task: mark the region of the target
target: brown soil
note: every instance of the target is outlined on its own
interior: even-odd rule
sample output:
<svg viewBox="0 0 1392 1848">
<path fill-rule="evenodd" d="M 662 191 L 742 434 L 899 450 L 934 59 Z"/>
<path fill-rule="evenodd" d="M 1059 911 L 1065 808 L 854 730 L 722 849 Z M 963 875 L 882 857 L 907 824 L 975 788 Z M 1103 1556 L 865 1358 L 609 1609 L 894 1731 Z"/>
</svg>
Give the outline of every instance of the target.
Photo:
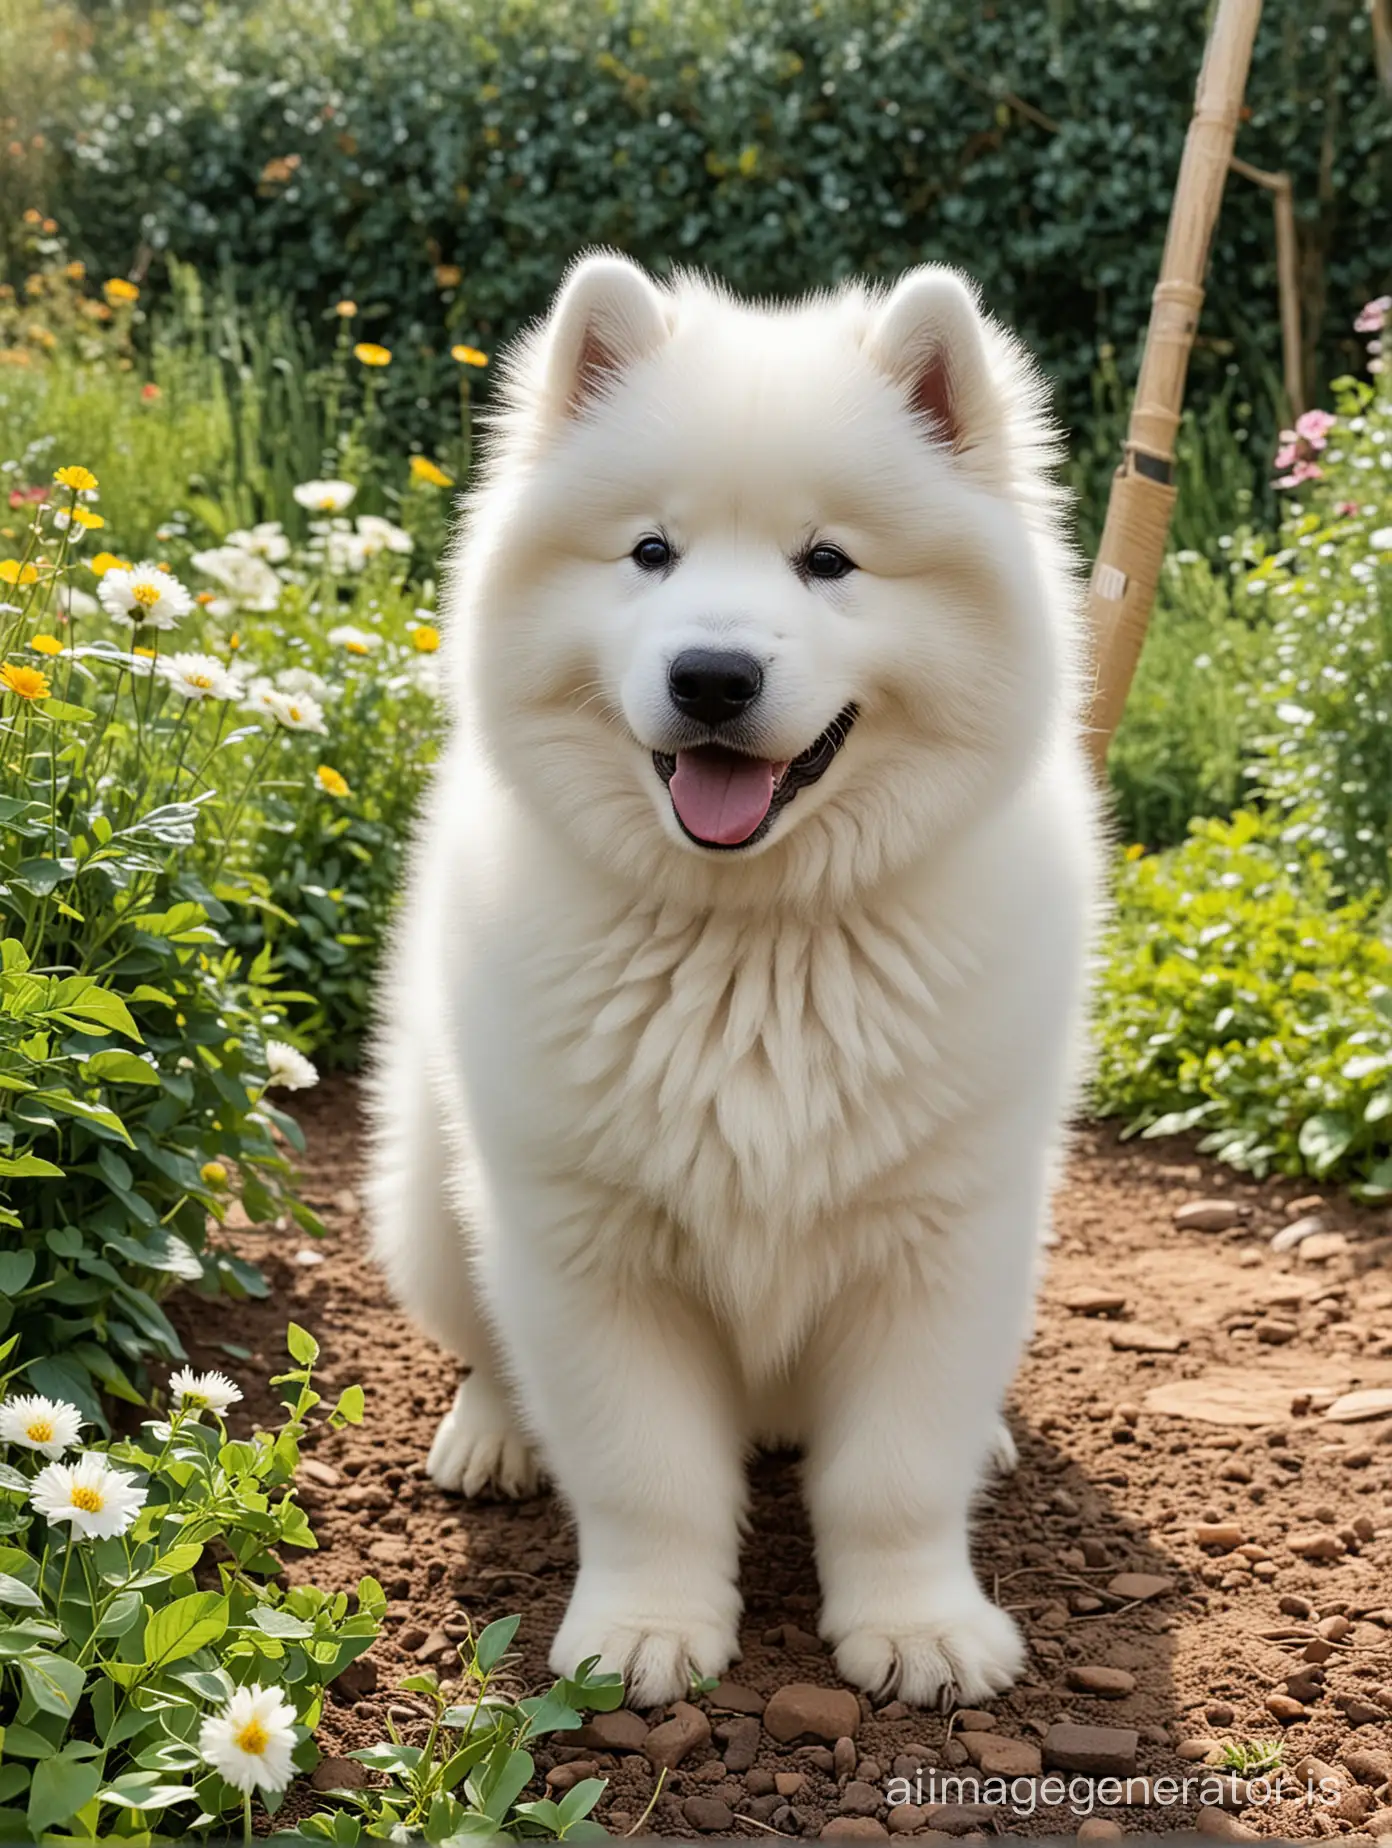
<svg viewBox="0 0 1392 1848">
<path fill-rule="evenodd" d="M 1337 1199 L 1299 1203 L 1300 1184 L 1247 1185 L 1178 1144 L 1122 1144 L 1109 1129 L 1083 1127 L 1057 1204 L 1058 1231 L 1037 1328 L 1011 1410 L 1021 1466 L 984 1498 L 977 1535 L 978 1571 L 1027 1628 L 1031 1661 L 1019 1688 L 990 1707 L 995 1736 L 1036 1746 L 1055 1721 L 1138 1729 L 1140 1774 L 1191 1779 L 1187 1802 L 1158 1789 L 1098 1812 L 1136 1833 L 1189 1827 L 1202 1804 L 1204 1769 L 1175 1748 L 1280 1739 L 1287 1774 L 1310 1754 L 1337 1768 L 1336 1801 L 1253 1802 L 1203 1826 L 1299 1839 L 1392 1831 L 1392 1416 L 1341 1424 L 1322 1415 L 1333 1396 L 1356 1386 L 1392 1386 L 1392 1223 Z M 249 1382 L 279 1370 L 287 1318 L 305 1323 L 323 1343 L 322 1380 L 334 1390 L 359 1380 L 369 1394 L 366 1424 L 320 1440 L 313 1454 L 328 1480 L 303 1485 L 322 1549 L 295 1562 L 291 1575 L 344 1589 L 371 1571 L 391 1596 L 375 1691 L 330 1701 L 321 1742 L 332 1753 L 378 1740 L 399 1677 L 429 1659 L 448 1677 L 465 1611 L 477 1623 L 521 1611 L 519 1682 L 547 1684 L 545 1655 L 574 1574 L 574 1539 L 564 1511 L 550 1495 L 519 1505 L 468 1505 L 446 1498 L 423 1477 L 422 1458 L 454 1388 L 454 1369 L 393 1310 L 367 1260 L 353 1182 L 359 1144 L 352 1091 L 340 1082 L 307 1099 L 305 1189 L 330 1229 L 313 1248 L 299 1233 L 236 1232 L 236 1248 L 260 1261 L 273 1287 L 268 1300 L 238 1305 L 184 1300 L 182 1327 L 200 1364 L 228 1366 L 224 1342 L 251 1350 L 234 1370 Z M 890 1776 L 961 1767 L 981 1723 L 862 1701 L 854 1746 L 778 1745 L 762 1731 L 753 1768 L 731 1772 L 719 1730 L 732 1714 L 703 1699 L 716 1734 L 670 1774 L 647 1826 L 661 1834 L 817 1835 L 878 1792 L 881 1806 L 854 1829 L 883 1836 L 884 1824 L 1071 1834 L 1088 1802 L 1001 1806 L 991 1818 L 914 1810 L 890 1817 L 884 1798 Z M 743 1570 L 743 1657 L 730 1679 L 764 1699 L 787 1683 L 837 1684 L 816 1636 L 817 1589 L 794 1457 L 759 1458 Z M 620 1834 L 646 1810 L 656 1775 L 643 1753 L 609 1754 L 574 1746 L 542 1747 L 541 1770 L 590 1759 L 611 1782 L 598 1816 Z M 1223 1387 L 1213 1420 L 1149 1408 L 1152 1390 L 1186 1380 Z M 1209 1197 L 1241 1205 L 1243 1223 L 1219 1234 L 1176 1229 L 1176 1208 Z M 1335 1238 L 1275 1254 L 1271 1234 L 1316 1209 Z M 1135 1689 L 1109 1699 L 1073 1688 L 1079 1669 L 1124 1669 Z M 1168 1580 L 1143 1602 L 1106 1589 L 1124 1571 Z M 1246 1553 L 1196 1541 L 1200 1522 L 1233 1523 Z M 1290 1541 L 1323 1534 L 1329 1561 L 1296 1556 Z M 1106 1314 L 1084 1305 L 1084 1292 L 1115 1292 L 1125 1306 Z M 771 1787 L 770 1772 L 803 1776 L 789 1800 Z M 252 1396 L 252 1413 L 269 1421 L 274 1401 Z"/>
</svg>

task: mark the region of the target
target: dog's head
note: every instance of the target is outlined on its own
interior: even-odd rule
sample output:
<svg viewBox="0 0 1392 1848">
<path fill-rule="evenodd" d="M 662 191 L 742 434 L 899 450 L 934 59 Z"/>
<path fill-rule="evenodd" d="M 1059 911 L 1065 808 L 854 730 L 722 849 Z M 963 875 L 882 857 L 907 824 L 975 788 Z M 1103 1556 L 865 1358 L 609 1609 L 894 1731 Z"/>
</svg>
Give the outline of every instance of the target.
<svg viewBox="0 0 1392 1848">
<path fill-rule="evenodd" d="M 498 770 L 523 801 L 592 858 L 652 892 L 732 904 L 843 898 L 934 847 L 1021 779 L 1057 725 L 1067 691 L 1073 588 L 1045 470 L 1050 459 L 1036 373 L 952 271 L 917 269 L 884 296 L 853 288 L 782 310 L 747 306 L 694 279 L 661 288 L 627 260 L 597 255 L 573 269 L 548 319 L 513 359 L 488 471 L 454 565 L 463 703 Z"/>
</svg>

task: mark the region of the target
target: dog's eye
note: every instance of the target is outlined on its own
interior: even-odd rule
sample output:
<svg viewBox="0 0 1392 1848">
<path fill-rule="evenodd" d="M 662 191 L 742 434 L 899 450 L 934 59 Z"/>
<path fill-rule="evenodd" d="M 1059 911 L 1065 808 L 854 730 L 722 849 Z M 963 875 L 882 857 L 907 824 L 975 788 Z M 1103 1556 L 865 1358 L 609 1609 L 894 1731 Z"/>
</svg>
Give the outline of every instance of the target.
<svg viewBox="0 0 1392 1848">
<path fill-rule="evenodd" d="M 838 547 L 824 542 L 812 547 L 803 557 L 801 564 L 804 573 L 809 577 L 825 581 L 843 578 L 856 569 L 854 562 Z"/>
<path fill-rule="evenodd" d="M 648 535 L 641 539 L 631 553 L 632 560 L 644 571 L 658 571 L 667 568 L 673 561 L 673 552 L 668 540 L 658 535 Z"/>
</svg>

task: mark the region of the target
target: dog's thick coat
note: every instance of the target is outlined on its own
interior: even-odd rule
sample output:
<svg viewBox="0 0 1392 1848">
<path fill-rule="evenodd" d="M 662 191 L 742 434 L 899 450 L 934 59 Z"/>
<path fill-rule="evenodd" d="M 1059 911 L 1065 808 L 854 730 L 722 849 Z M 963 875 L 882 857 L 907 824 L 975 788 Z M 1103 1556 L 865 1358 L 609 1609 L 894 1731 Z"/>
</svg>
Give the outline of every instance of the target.
<svg viewBox="0 0 1392 1848">
<path fill-rule="evenodd" d="M 1021 1663 L 1015 1624 L 978 1589 L 968 1557 L 968 1518 L 1026 1330 L 1061 1125 L 1072 1094 L 1096 879 L 1097 828 L 1075 720 L 1076 597 L 1034 370 L 950 271 L 917 270 L 886 295 L 854 287 L 786 309 L 751 308 L 694 279 L 659 288 L 626 261 L 596 256 L 573 270 L 549 319 L 514 358 L 486 472 L 453 561 L 446 607 L 456 720 L 423 818 L 382 1008 L 375 1069 L 372 1210 L 376 1248 L 401 1301 L 471 1369 L 430 1453 L 431 1475 L 450 1490 L 527 1492 L 545 1467 L 579 1522 L 580 1575 L 552 1657 L 561 1672 L 593 1653 L 624 1673 L 638 1704 L 670 1700 L 735 1655 L 745 1452 L 761 1438 L 801 1444 L 824 1602 L 821 1625 L 848 1680 L 917 1702 L 998 1691 Z M 673 663 L 691 649 L 746 664 L 730 723 L 691 718 Z"/>
</svg>

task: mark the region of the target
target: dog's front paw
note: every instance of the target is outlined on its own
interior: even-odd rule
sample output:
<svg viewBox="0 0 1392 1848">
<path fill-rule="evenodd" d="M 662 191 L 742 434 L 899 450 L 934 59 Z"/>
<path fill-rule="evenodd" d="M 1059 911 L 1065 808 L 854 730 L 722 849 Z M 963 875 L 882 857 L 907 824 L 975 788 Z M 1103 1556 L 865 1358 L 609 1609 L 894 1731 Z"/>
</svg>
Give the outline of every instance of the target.
<svg viewBox="0 0 1392 1848">
<path fill-rule="evenodd" d="M 1005 1691 L 1018 1676 L 1024 1664 L 1024 1649 L 1015 1621 L 974 1587 L 927 1609 L 914 1602 L 900 1614 L 885 1613 L 884 1620 L 863 1622 L 847 1633 L 834 1637 L 836 1666 L 846 1680 L 875 1696 L 892 1693 L 913 1706 L 970 1705 Z"/>
<path fill-rule="evenodd" d="M 472 1498 L 489 1496 L 518 1499 L 537 1494 L 542 1473 L 535 1449 L 519 1429 L 503 1391 L 483 1375 L 474 1372 L 461 1383 L 451 1408 L 439 1425 L 427 1462 L 427 1473 L 440 1489 Z"/>
<path fill-rule="evenodd" d="M 724 1600 L 727 1610 L 694 1605 L 679 1597 L 654 1598 L 638 1593 L 620 1606 L 589 1597 L 581 1581 L 551 1649 L 551 1668 L 559 1675 L 572 1676 L 582 1661 L 598 1656 L 600 1670 L 622 1674 L 627 1703 L 636 1709 L 664 1705 L 689 1695 L 695 1679 L 720 1675 L 739 1655 L 736 1631 L 738 1600 L 732 1586 Z"/>
</svg>

